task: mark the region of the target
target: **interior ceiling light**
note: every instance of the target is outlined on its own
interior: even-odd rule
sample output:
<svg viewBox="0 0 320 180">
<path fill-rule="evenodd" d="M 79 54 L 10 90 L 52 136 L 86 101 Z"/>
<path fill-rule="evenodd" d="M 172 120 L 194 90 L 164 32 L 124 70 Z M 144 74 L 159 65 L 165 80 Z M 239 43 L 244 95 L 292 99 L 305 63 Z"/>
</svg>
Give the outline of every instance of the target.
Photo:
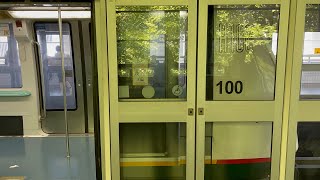
<svg viewBox="0 0 320 180">
<path fill-rule="evenodd" d="M 14 18 L 17 19 L 57 19 L 58 17 L 58 11 L 30 11 L 11 11 L 11 10 L 7 12 Z M 62 19 L 87 19 L 91 18 L 91 11 L 61 11 L 61 15 Z"/>
</svg>

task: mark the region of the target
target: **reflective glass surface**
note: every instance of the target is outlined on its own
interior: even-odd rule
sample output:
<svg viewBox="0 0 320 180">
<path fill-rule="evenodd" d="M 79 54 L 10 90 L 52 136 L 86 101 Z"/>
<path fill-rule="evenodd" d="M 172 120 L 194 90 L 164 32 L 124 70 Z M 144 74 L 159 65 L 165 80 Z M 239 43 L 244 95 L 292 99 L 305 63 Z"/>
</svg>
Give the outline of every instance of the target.
<svg viewBox="0 0 320 180">
<path fill-rule="evenodd" d="M 185 123 L 120 123 L 120 166 L 121 180 L 132 179 L 151 179 L 182 180 L 186 179 L 186 128 Z"/>
<path fill-rule="evenodd" d="M 188 37 L 187 30 L 188 14 L 186 6 L 151 6 L 147 7 L 141 6 L 121 6 L 117 8 L 116 18 L 117 28 L 117 51 L 118 73 L 119 99 L 186 99 L 187 67 L 187 41 Z"/>
<path fill-rule="evenodd" d="M 207 76 L 206 97 L 207 100 L 274 100 L 276 72 L 278 32 L 280 10 L 279 5 L 218 5 L 208 7 L 207 56 L 207 67 L 206 71 Z"/>
<path fill-rule="evenodd" d="M 311 180 L 320 179 L 320 126 L 320 122 L 298 122 L 297 137 L 296 149 L 295 172 L 295 180 Z"/>
<path fill-rule="evenodd" d="M 307 5 L 306 13 L 305 18 L 305 25 L 304 44 L 302 62 L 301 86 L 300 95 L 300 99 L 320 99 L 320 18 L 319 20 L 320 14 L 320 5 Z"/>
<path fill-rule="evenodd" d="M 41 57 L 43 65 L 43 71 L 44 75 L 46 106 L 47 110 L 62 110 L 64 106 L 63 102 L 62 67 L 60 46 L 59 29 L 58 23 L 35 23 L 35 28 L 37 37 L 37 41 L 40 43 Z M 75 81 L 74 74 L 74 66 L 72 50 L 70 25 L 67 23 L 63 23 L 63 46 L 65 62 L 66 85 L 67 105 L 68 110 L 74 110 L 77 108 L 76 93 Z"/>
<path fill-rule="evenodd" d="M 21 88 L 22 86 L 21 72 L 21 68 L 18 51 L 18 44 L 14 36 L 13 31 L 13 27 L 11 23 L 0 23 L 0 88 Z"/>
<path fill-rule="evenodd" d="M 272 122 L 220 122 L 218 123 L 206 123 L 205 136 L 205 180 L 265 180 L 270 179 L 271 167 L 272 128 Z"/>
</svg>

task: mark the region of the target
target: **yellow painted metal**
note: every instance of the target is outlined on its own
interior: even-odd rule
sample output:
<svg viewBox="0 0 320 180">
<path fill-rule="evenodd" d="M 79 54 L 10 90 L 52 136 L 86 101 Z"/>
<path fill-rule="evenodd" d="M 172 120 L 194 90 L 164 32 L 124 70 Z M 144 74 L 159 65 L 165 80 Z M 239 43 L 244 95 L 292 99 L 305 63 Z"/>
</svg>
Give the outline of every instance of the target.
<svg viewBox="0 0 320 180">
<path fill-rule="evenodd" d="M 292 53 L 294 49 L 294 30 L 295 26 L 296 10 L 297 0 L 291 0 L 290 5 L 289 27 L 288 34 L 288 42 L 287 55 L 287 59 L 285 77 L 285 85 L 283 115 L 281 142 L 281 146 L 280 167 L 280 173 L 279 178 L 280 180 L 284 180 L 285 179 L 286 171 L 286 161 L 287 151 L 288 133 L 289 129 L 288 128 L 289 122 L 290 100 L 291 93 L 292 73 L 293 53 Z"/>
<path fill-rule="evenodd" d="M 282 169 L 285 165 L 286 170 L 285 173 L 285 179 L 289 180 L 294 179 L 295 165 L 295 157 L 297 145 L 297 126 L 298 122 L 319 122 L 319 110 L 320 100 L 304 100 L 300 99 L 301 74 L 302 66 L 302 60 L 304 44 L 304 39 L 306 7 L 307 4 L 320 4 L 320 0 L 295 0 L 296 10 L 293 15 L 295 19 L 295 24 L 290 28 L 291 34 L 295 38 L 290 40 L 293 42 L 293 48 L 288 50 L 288 54 L 292 54 L 292 70 L 291 74 L 292 78 L 290 89 L 290 106 L 287 113 L 289 121 L 287 137 L 287 147 L 283 151 L 283 156 L 286 156 L 286 164 L 281 166 Z M 282 143 L 285 145 L 285 142 Z"/>
<path fill-rule="evenodd" d="M 0 180 L 24 180 L 25 178 L 26 177 L 20 176 L 0 176 Z"/>
<path fill-rule="evenodd" d="M 308 110 L 303 112 L 301 107 L 302 104 L 300 100 L 300 84 L 301 80 L 302 58 L 303 53 L 304 31 L 304 25 L 306 5 L 306 0 L 297 0 L 297 3 L 295 17 L 295 25 L 291 28 L 291 32 L 294 33 L 293 48 L 290 53 L 292 54 L 292 70 L 291 74 L 292 78 L 290 89 L 290 103 L 288 121 L 289 123 L 287 136 L 288 140 L 286 149 L 283 150 L 286 151 L 286 160 L 287 160 L 285 165 L 286 169 L 285 174 L 285 179 L 294 179 L 295 154 L 296 152 L 297 128 L 298 121 L 309 120 L 302 117 L 302 113 L 306 115 L 316 111 Z"/>
<path fill-rule="evenodd" d="M 103 0 L 94 0 L 94 18 L 96 47 L 96 51 L 98 75 L 99 102 L 100 122 L 100 127 L 101 149 L 101 158 L 102 172 L 103 180 L 111 180 L 111 176 L 110 146 L 109 120 L 109 95 L 108 80 L 107 47 L 107 41 L 106 8 L 106 2 Z"/>
</svg>

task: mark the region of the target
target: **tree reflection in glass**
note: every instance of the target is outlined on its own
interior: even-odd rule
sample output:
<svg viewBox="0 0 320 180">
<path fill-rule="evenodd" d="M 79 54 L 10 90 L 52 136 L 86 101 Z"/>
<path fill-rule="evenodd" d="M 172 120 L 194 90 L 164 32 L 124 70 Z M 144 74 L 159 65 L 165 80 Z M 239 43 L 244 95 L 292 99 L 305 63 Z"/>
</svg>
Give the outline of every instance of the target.
<svg viewBox="0 0 320 180">
<path fill-rule="evenodd" d="M 275 77 L 276 65 L 277 41 L 279 21 L 280 9 L 278 5 L 220 5 L 218 6 L 209 6 L 208 13 L 207 72 L 207 100 L 274 100 Z M 237 81 L 241 81 L 243 85 L 243 91 L 240 93 L 228 93 L 224 92 L 224 88 L 232 88 L 223 86 L 222 92 L 217 84 L 221 81 L 224 83 L 230 81 L 234 83 Z"/>
<path fill-rule="evenodd" d="M 187 52 L 187 20 L 188 15 L 186 6 L 118 6 L 116 18 L 117 25 L 117 49 L 118 71 L 119 99 L 143 99 L 147 98 L 160 99 L 164 99 L 175 98 L 184 99 L 186 98 Z"/>
</svg>

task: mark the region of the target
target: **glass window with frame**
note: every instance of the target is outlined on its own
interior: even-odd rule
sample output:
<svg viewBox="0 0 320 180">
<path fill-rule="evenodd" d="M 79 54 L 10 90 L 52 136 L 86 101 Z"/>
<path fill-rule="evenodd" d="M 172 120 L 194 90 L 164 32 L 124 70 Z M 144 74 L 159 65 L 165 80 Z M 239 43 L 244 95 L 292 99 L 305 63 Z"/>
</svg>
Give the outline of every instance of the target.
<svg viewBox="0 0 320 180">
<path fill-rule="evenodd" d="M 119 180 L 134 179 L 181 180 L 185 180 L 186 178 L 186 128 L 186 123 L 120 123 L 119 131 L 120 139 L 120 172 L 121 176 Z"/>
<path fill-rule="evenodd" d="M 271 175 L 271 158 L 272 144 L 273 122 L 208 122 L 205 125 L 205 180 L 269 180 Z"/>
<path fill-rule="evenodd" d="M 319 163 L 320 155 L 320 122 L 299 122 L 297 128 L 297 139 L 296 148 L 295 171 L 295 180 L 314 180 L 320 178 L 320 161 Z"/>
<path fill-rule="evenodd" d="M 116 10 L 117 36 L 117 52 L 119 100 L 130 99 L 138 99 L 142 100 L 151 99 L 175 99 L 186 100 L 187 90 L 187 57 L 188 15 L 187 6 L 118 6 Z"/>
<path fill-rule="evenodd" d="M 208 9 L 207 45 L 206 100 L 210 101 L 245 100 L 274 100 L 276 75 L 277 53 L 278 35 L 280 12 L 280 5 L 270 5 L 259 4 L 255 5 L 211 5 Z"/>
<path fill-rule="evenodd" d="M 304 42 L 302 62 L 301 82 L 300 97 L 302 99 L 320 99 L 320 5 L 316 4 L 307 4 L 305 18 L 305 25 Z"/>
<path fill-rule="evenodd" d="M 0 77 L 0 88 L 20 88 L 22 87 L 21 66 L 19 57 L 18 44 L 14 36 L 13 29 L 13 25 L 10 23 L 0 23 Z"/>
<path fill-rule="evenodd" d="M 40 44 L 41 58 L 43 65 L 43 71 L 45 87 L 46 106 L 47 110 L 62 110 L 64 107 L 63 95 L 62 74 L 62 67 L 60 42 L 59 29 L 58 23 L 46 23 L 38 22 L 34 24 L 36 33 L 37 40 Z M 77 110 L 76 88 L 75 84 L 74 67 L 73 56 L 72 52 L 71 29 L 70 24 L 66 23 L 62 23 L 63 39 L 63 47 L 65 62 L 66 84 L 67 106 L 68 110 Z"/>
</svg>

